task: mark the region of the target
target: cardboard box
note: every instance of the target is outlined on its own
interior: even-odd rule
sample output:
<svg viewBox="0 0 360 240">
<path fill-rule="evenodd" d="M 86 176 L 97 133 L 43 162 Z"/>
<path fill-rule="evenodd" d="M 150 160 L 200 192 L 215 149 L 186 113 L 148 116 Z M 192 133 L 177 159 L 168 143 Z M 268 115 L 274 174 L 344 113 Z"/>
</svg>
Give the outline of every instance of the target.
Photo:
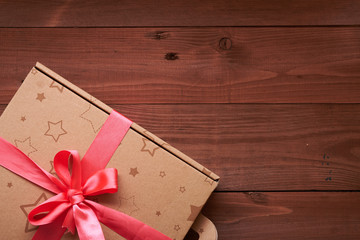
<svg viewBox="0 0 360 240">
<path fill-rule="evenodd" d="M 209 197 L 218 184 L 218 176 L 137 124 L 133 123 L 111 159 L 107 167 L 112 167 L 118 169 L 119 185 L 118 193 L 95 196 L 91 199 L 106 206 L 123 212 L 138 219 L 170 237 L 174 239 L 183 239 Z M 41 64 L 37 63 L 32 69 L 0 118 L 0 136 L 16 146 L 39 165 L 54 175 L 53 158 L 59 150 L 72 149 L 76 150 L 83 156 L 112 110 L 109 106 L 96 99 Z M 27 215 L 33 208 L 52 196 L 53 194 L 1 167 L 0 172 L 0 180 L 2 184 L 0 194 L 1 203 L 0 208 L 3 216 L 0 220 L 0 227 L 2 235 L 6 239 L 31 239 L 37 229 L 27 221 Z M 124 239 L 118 235 L 103 225 L 104 234 L 106 239 Z M 76 239 L 77 237 L 67 233 L 62 239 Z"/>
</svg>

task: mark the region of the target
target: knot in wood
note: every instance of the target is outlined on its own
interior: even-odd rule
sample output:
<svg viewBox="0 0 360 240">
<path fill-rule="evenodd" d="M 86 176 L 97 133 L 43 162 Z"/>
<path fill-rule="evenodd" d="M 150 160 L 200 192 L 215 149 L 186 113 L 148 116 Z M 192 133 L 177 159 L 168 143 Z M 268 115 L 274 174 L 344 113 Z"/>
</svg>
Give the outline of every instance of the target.
<svg viewBox="0 0 360 240">
<path fill-rule="evenodd" d="M 231 39 L 225 37 L 221 39 L 220 38 L 219 45 L 220 49 L 225 50 L 230 50 L 232 46 L 232 42 Z"/>
<path fill-rule="evenodd" d="M 168 53 L 165 55 L 165 59 L 170 60 L 175 60 L 179 58 L 177 55 L 177 53 L 169 52 L 171 53 Z"/>
<path fill-rule="evenodd" d="M 169 36 L 169 34 L 165 32 L 160 31 L 156 31 L 154 37 L 154 39 L 158 40 L 165 39 Z"/>
</svg>

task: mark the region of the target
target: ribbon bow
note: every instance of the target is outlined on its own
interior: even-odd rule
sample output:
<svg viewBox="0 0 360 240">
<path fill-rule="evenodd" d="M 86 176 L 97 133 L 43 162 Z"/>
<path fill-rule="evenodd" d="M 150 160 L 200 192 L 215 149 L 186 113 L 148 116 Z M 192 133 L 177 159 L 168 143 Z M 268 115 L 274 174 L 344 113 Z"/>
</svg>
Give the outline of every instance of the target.
<svg viewBox="0 0 360 240">
<path fill-rule="evenodd" d="M 73 150 L 68 151 L 64 150 L 57 153 L 54 159 L 54 168 L 59 178 L 55 177 L 43 169 L 13 145 L 0 137 L 0 165 L 28 180 L 52 192 L 57 194 L 41 204 L 31 211 L 28 216 L 29 222 L 34 225 L 40 226 L 34 236 L 32 240 L 59 240 L 67 230 L 73 233 L 77 230 L 80 240 L 105 240 L 101 227 L 100 222 L 128 240 L 170 240 L 170 238 L 136 219 L 130 216 L 87 199 L 84 197 L 108 193 L 114 193 L 118 191 L 117 169 L 105 167 L 130 126 L 132 122 L 113 110 L 81 161 L 78 152 Z"/>
<path fill-rule="evenodd" d="M 81 239 L 104 239 L 100 224 L 95 213 L 98 205 L 94 205 L 90 200 L 85 200 L 84 196 L 92 196 L 107 193 L 114 193 L 118 190 L 117 181 L 117 170 L 113 168 L 108 168 L 100 170 L 91 176 L 82 185 L 81 170 L 81 164 L 79 155 L 77 151 L 61 151 L 54 157 L 54 168 L 59 178 L 51 177 L 50 179 L 61 191 L 57 195 L 52 197 L 31 211 L 28 216 L 29 222 L 34 225 L 45 225 L 53 222 L 60 217 L 65 218 L 61 226 L 67 229 L 74 234 L 76 228 Z M 72 173 L 70 176 L 69 167 L 69 162 L 72 162 Z"/>
</svg>

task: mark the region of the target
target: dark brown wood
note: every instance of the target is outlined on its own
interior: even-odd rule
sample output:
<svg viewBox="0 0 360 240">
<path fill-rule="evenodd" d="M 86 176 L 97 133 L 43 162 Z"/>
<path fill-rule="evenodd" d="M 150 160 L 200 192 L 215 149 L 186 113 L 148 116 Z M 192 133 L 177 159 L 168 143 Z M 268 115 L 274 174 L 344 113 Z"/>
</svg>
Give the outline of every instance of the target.
<svg viewBox="0 0 360 240">
<path fill-rule="evenodd" d="M 118 1 L 114 0 L 58 1 L 12 0 L 0 2 L 0 115 L 34 63 L 39 61 L 165 140 L 221 176 L 220 184 L 203 211 L 217 226 L 220 240 L 251 240 L 276 239 L 317 240 L 360 239 L 360 83 L 360 2 L 356 0 L 222 0 L 174 1 L 162 0 Z M 194 240 L 194 233 L 187 240 Z"/>
<path fill-rule="evenodd" d="M 273 192 L 269 193 L 259 192 L 250 192 L 248 193 L 214 193 L 205 207 L 203 212 L 208 217 L 215 222 L 219 233 L 219 240 L 226 239 L 256 240 L 271 239 L 283 240 L 294 239 L 307 239 L 314 240 L 322 239 L 327 240 L 350 239 L 360 239 L 360 233 L 359 229 L 360 225 L 360 192 Z"/>
<path fill-rule="evenodd" d="M 343 1 L 339 0 L 244 0 L 240 1 L 234 0 L 203 0 L 193 1 L 189 0 L 175 1 L 160 0 L 152 1 L 145 0 L 139 1 L 124 0 L 120 1 L 113 0 L 60 1 L 13 0 L 0 2 L 0 27 L 32 27 L 95 26 L 99 27 L 108 26 L 184 26 L 255 26 L 312 25 L 360 25 L 360 5 L 358 1 L 354 0 Z"/>
<path fill-rule="evenodd" d="M 191 104 L 181 105 L 111 105 L 115 109 L 163 139 L 222 177 L 217 191 L 250 191 L 273 190 L 277 191 L 294 190 L 360 190 L 360 104 L 254 104 Z M 0 107 L 1 113 L 4 106 Z"/>
<path fill-rule="evenodd" d="M 221 176 L 219 190 L 242 191 L 255 190 L 360 190 L 360 104 L 286 104 L 282 105 L 274 104 L 191 104 L 189 105 L 125 105 L 113 107 L 131 119 L 170 143 Z"/>
<path fill-rule="evenodd" d="M 0 103 L 6 104 L 36 61 L 41 62 L 96 97 L 110 104 L 129 103 L 252 103 L 256 102 L 273 103 L 360 103 L 360 29 L 356 27 L 339 27 L 337 28 L 121 28 L 32 28 L 0 29 Z"/>
</svg>

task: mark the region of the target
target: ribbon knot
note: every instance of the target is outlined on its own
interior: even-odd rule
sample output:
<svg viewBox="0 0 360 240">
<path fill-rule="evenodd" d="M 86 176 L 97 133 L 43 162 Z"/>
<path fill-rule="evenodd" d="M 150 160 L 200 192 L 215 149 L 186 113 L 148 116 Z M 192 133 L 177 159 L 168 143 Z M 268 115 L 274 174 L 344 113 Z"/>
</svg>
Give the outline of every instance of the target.
<svg viewBox="0 0 360 240">
<path fill-rule="evenodd" d="M 73 189 L 69 189 L 67 192 L 67 198 L 72 205 L 80 203 L 84 200 L 83 192 L 79 190 Z"/>
</svg>

